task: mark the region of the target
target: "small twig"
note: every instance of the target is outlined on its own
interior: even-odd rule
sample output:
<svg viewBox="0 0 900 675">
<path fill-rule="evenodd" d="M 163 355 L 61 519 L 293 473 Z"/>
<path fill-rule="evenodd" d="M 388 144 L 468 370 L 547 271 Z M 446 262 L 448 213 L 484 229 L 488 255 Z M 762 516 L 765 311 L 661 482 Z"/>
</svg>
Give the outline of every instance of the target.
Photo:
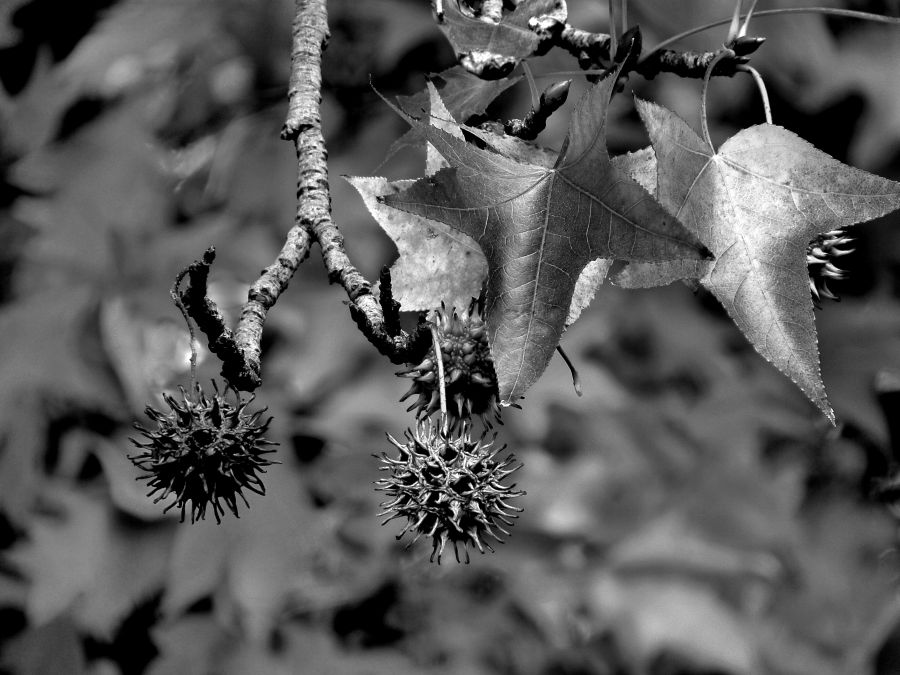
<svg viewBox="0 0 900 675">
<path fill-rule="evenodd" d="M 549 86 L 540 96 L 537 105 L 522 119 L 512 119 L 504 124 L 504 132 L 525 140 L 534 140 L 545 127 L 547 119 L 564 104 L 567 98 L 571 80 L 566 80 Z"/>
<path fill-rule="evenodd" d="M 578 59 L 580 67 L 584 69 L 589 68 L 594 64 L 604 66 L 611 60 L 610 43 L 611 39 L 610 35 L 585 31 L 566 24 L 560 34 L 555 39 L 554 44 L 568 52 Z"/>
<path fill-rule="evenodd" d="M 760 93 L 764 108 L 765 117 L 767 124 L 772 124 L 772 118 L 770 102 L 765 84 L 759 72 L 748 64 L 738 65 L 737 70 L 750 73 L 752 76 Z"/>
<path fill-rule="evenodd" d="M 659 45 L 652 50 L 643 54 L 634 65 L 629 66 L 628 71 L 636 72 L 648 80 L 662 73 L 670 73 L 680 77 L 699 79 L 703 77 L 709 64 L 718 52 L 714 51 L 702 52 L 687 51 L 681 52 L 665 49 Z M 597 68 L 606 69 L 612 59 L 610 48 L 610 36 L 602 33 L 591 33 L 566 24 L 561 32 L 552 39 L 552 44 L 565 50 L 577 58 L 582 71 L 589 71 Z M 739 56 L 719 65 L 715 75 L 720 76 L 733 76 L 736 64 L 747 62 L 745 58 Z"/>
<path fill-rule="evenodd" d="M 222 377 L 238 390 L 251 391 L 258 387 L 261 382 L 258 370 L 254 370 L 247 361 L 232 332 L 226 325 L 223 317 L 217 306 L 208 296 L 208 279 L 210 267 L 215 259 L 215 248 L 209 247 L 200 260 L 195 261 L 185 269 L 189 284 L 178 295 L 188 313 L 198 327 L 207 337 L 210 351 L 222 361 Z"/>
<path fill-rule="evenodd" d="M 709 68 L 710 63 L 719 55 L 720 51 L 695 52 L 691 51 L 680 52 L 669 50 L 659 50 L 652 53 L 649 57 L 645 54 L 631 70 L 648 79 L 652 79 L 657 75 L 663 73 L 670 73 L 679 77 L 696 79 L 703 78 Z M 736 66 L 746 62 L 746 58 L 742 56 L 733 56 L 727 60 L 720 60 L 714 76 L 734 76 Z"/>
<path fill-rule="evenodd" d="M 808 8 L 789 8 L 766 10 L 755 12 L 755 17 L 772 16 L 786 14 L 819 14 L 891 24 L 900 24 L 900 18 L 890 17 L 859 11 L 816 7 Z M 715 27 L 729 24 L 733 19 L 727 18 L 702 25 L 667 38 L 645 53 L 642 60 L 650 60 L 655 53 L 683 39 Z"/>
</svg>

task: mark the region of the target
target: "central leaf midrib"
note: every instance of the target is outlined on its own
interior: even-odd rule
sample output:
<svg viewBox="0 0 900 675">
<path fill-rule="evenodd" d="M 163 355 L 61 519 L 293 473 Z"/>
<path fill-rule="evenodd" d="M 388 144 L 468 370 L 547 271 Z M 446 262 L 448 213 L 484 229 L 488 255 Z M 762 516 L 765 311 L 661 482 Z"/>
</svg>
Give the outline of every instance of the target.
<svg viewBox="0 0 900 675">
<path fill-rule="evenodd" d="M 552 199 L 554 181 L 558 172 L 552 171 L 549 176 L 547 187 L 547 196 L 545 202 L 541 240 L 538 257 L 537 266 L 532 293 L 531 303 L 524 341 L 524 345 L 521 351 L 519 361 L 516 367 L 516 376 L 510 391 L 510 399 L 518 386 L 526 357 L 526 351 L 529 347 L 533 325 L 535 320 L 535 309 L 537 302 L 537 297 L 540 286 L 540 281 L 550 213 L 550 203 Z"/>
<path fill-rule="evenodd" d="M 789 336 L 783 324 L 782 318 L 789 323 L 788 317 L 782 315 L 778 303 L 773 301 L 766 284 L 760 283 L 755 274 L 753 261 L 758 260 L 760 265 L 775 266 L 765 260 L 761 260 L 754 255 L 755 250 L 748 242 L 742 231 L 735 231 L 733 240 L 728 248 L 740 246 L 740 250 L 747 268 L 747 272 L 740 284 L 751 283 L 760 291 L 764 299 L 770 318 L 770 325 L 777 329 L 783 342 L 789 347 L 790 357 L 784 368 L 775 366 L 795 379 L 790 369 L 792 362 L 804 363 L 797 356 L 797 346 Z M 733 197 L 729 188 L 728 182 L 723 175 L 720 180 L 725 192 L 725 196 L 733 213 L 738 214 L 742 210 L 739 204 Z M 772 351 L 766 340 L 764 356 L 772 361 Z M 737 297 L 737 292 L 732 303 L 736 312 L 738 308 Z M 733 169 L 737 168 L 733 163 L 726 160 L 726 164 Z M 752 325 L 753 321 L 747 321 L 747 325 Z M 798 325 L 803 326 L 802 322 L 794 322 Z M 734 220 L 741 222 L 737 215 Z M 753 281 L 748 280 L 752 274 Z M 798 382 L 801 389 L 805 387 Z"/>
</svg>

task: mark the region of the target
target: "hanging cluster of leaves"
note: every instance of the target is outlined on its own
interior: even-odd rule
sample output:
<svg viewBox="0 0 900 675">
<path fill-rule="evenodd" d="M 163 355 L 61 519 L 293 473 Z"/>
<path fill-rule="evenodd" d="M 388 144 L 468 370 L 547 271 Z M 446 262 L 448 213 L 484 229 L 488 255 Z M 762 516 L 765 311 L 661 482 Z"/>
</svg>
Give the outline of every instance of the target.
<svg viewBox="0 0 900 675">
<path fill-rule="evenodd" d="M 564 333 L 586 304 L 577 288 L 588 284 L 592 291 L 605 280 L 614 260 L 627 264 L 612 273 L 611 282 L 625 288 L 652 287 L 680 280 L 696 281 L 711 292 L 759 353 L 795 382 L 833 423 L 834 416 L 821 379 L 808 268 L 808 250 L 812 241 L 857 223 L 875 219 L 900 208 L 900 184 L 842 164 L 782 127 L 769 123 L 742 130 L 717 149 L 669 109 L 638 99 L 637 108 L 652 144 L 640 152 L 612 158 L 607 151 L 606 118 L 622 66 L 621 62 L 588 90 L 573 110 L 563 149 L 557 153 L 522 142 L 493 128 L 472 128 L 459 123 L 430 84 L 430 115 L 405 103 L 397 111 L 443 160 L 429 160 L 428 175 L 414 182 L 389 183 L 381 179 L 351 178 L 374 215 L 399 245 L 400 302 L 415 310 L 484 291 L 486 319 L 501 401 L 506 406 L 520 399 L 545 370 Z M 515 35 L 516 15 L 534 3 L 523 3 L 489 32 L 488 46 L 503 54 L 520 55 L 521 40 Z M 460 46 L 455 9 L 449 15 L 448 36 L 460 52 L 472 45 Z M 419 282 L 436 274 L 452 283 L 433 289 Z M 427 239 L 427 248 L 412 243 Z"/>
</svg>

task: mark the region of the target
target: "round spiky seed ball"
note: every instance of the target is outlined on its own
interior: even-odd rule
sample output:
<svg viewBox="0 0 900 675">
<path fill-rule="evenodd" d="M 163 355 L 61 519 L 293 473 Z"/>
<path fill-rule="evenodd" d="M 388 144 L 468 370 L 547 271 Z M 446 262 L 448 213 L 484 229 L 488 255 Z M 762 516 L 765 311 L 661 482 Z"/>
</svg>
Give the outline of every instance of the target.
<svg viewBox="0 0 900 675">
<path fill-rule="evenodd" d="M 134 425 L 144 437 L 143 441 L 129 439 L 144 452 L 128 458 L 147 475 L 139 477 L 147 481 L 151 489 L 147 496 L 159 495 L 153 501 L 157 503 L 174 495 L 175 501 L 165 508 L 164 512 L 176 507 L 180 508 L 183 523 L 190 502 L 191 523 L 204 518 L 209 505 L 218 523 L 224 513 L 223 503 L 238 517 L 237 498 L 249 506 L 242 492 L 244 488 L 263 495 L 266 491 L 257 472 L 265 472 L 264 467 L 274 464 L 264 456 L 275 451 L 267 446 L 277 445 L 263 438 L 271 419 L 260 421 L 265 409 L 250 413 L 245 412 L 253 397 L 245 400 L 233 389 L 235 402 L 230 402 L 213 381 L 214 393 L 209 397 L 197 383 L 190 395 L 181 387 L 181 402 L 167 394 L 161 395 L 171 410 L 164 412 L 148 406 L 144 413 L 157 424 L 155 429 L 148 429 L 139 424 Z"/>
<path fill-rule="evenodd" d="M 388 438 L 400 453 L 396 458 L 382 452 L 380 469 L 390 475 L 376 482 L 377 490 L 385 492 L 388 498 L 382 505 L 385 524 L 397 518 L 405 518 L 407 522 L 397 539 L 410 532 L 414 535 L 407 547 L 423 536 L 430 538 L 433 547 L 430 561 L 439 563 L 447 544 L 452 544 L 457 562 L 460 561 L 460 544 L 468 564 L 470 544 L 484 554 L 486 548 L 493 551 L 487 536 L 502 544 L 501 535 L 510 535 L 504 526 L 511 526 L 521 508 L 510 505 L 509 500 L 526 494 L 515 489 L 515 484 L 505 485 L 503 481 L 522 465 L 513 466 L 515 459 L 511 454 L 502 459 L 497 457 L 507 446 L 495 448 L 493 441 L 486 443 L 471 438 L 469 424 L 464 424 L 460 434 L 445 434 L 429 420 L 420 420 L 415 431 L 407 430 L 405 444 L 388 434 Z"/>
<path fill-rule="evenodd" d="M 486 427 L 492 427 L 491 419 L 500 423 L 497 382 L 487 338 L 487 330 L 477 304 L 474 300 L 466 311 L 447 310 L 444 306 L 434 315 L 443 361 L 448 412 L 452 429 L 475 415 L 480 416 Z M 408 407 L 409 412 L 415 409 L 417 418 L 430 416 L 440 410 L 440 400 L 438 368 L 434 345 L 432 345 L 423 360 L 418 364 L 396 374 L 413 380 L 410 389 L 400 398 L 401 402 L 415 395 L 417 399 Z"/>
<path fill-rule="evenodd" d="M 809 272 L 811 293 L 816 307 L 820 307 L 820 302 L 822 297 L 834 300 L 840 300 L 828 287 L 826 282 L 830 279 L 838 280 L 846 278 L 846 273 L 835 265 L 835 260 L 840 257 L 852 253 L 854 249 L 843 248 L 852 241 L 841 228 L 817 236 L 809 245 L 807 249 L 807 263 Z"/>
</svg>

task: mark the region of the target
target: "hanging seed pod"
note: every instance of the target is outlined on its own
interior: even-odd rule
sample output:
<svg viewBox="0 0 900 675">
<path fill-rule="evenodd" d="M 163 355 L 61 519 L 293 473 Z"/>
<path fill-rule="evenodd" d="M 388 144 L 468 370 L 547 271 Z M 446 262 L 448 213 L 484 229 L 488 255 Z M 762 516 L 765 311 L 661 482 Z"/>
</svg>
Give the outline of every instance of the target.
<svg viewBox="0 0 900 675">
<path fill-rule="evenodd" d="M 486 427 L 492 427 L 492 420 L 501 423 L 497 383 L 487 338 L 487 331 L 477 303 L 473 301 L 465 312 L 447 311 L 443 304 L 440 311 L 435 312 L 435 322 L 444 365 L 446 393 L 451 428 L 456 429 L 461 422 L 470 420 L 474 416 L 480 416 Z M 410 388 L 399 400 L 404 401 L 415 395 L 415 401 L 409 406 L 408 411 L 416 410 L 416 418 L 428 417 L 440 410 L 440 398 L 438 370 L 434 344 L 420 363 L 396 374 L 413 380 Z"/>
<path fill-rule="evenodd" d="M 376 490 L 385 492 L 388 498 L 382 505 L 383 511 L 379 516 L 388 516 L 383 525 L 397 518 L 405 518 L 407 523 L 396 538 L 401 539 L 408 531 L 414 536 L 407 548 L 423 536 L 430 538 L 433 546 L 431 561 L 440 563 L 445 548 L 451 543 L 458 563 L 461 547 L 468 564 L 470 544 L 484 554 L 485 548 L 494 552 L 487 538 L 503 543 L 501 535 L 510 535 L 507 529 L 522 509 L 509 504 L 508 500 L 524 495 L 523 491 L 515 490 L 515 485 L 506 485 L 502 482 L 522 465 L 514 466 L 515 458 L 511 455 L 497 459 L 506 446 L 494 448 L 494 442 L 485 443 L 471 438 L 468 424 L 464 424 L 460 434 L 445 434 L 429 420 L 421 420 L 414 431 L 406 431 L 406 442 L 402 443 L 388 434 L 388 439 L 400 453 L 396 458 L 382 452 L 380 469 L 390 475 L 376 482 Z"/>
<path fill-rule="evenodd" d="M 263 456 L 275 451 L 267 447 L 275 444 L 263 438 L 271 419 L 260 421 L 265 409 L 249 414 L 245 412 L 253 397 L 243 401 L 234 389 L 235 403 L 228 401 L 213 381 L 214 394 L 208 397 L 197 383 L 190 395 L 181 387 L 182 400 L 162 394 L 171 411 L 163 412 L 148 406 L 144 413 L 157 424 L 153 431 L 135 423 L 135 427 L 146 439 L 142 442 L 130 439 L 143 453 L 128 458 L 147 475 L 141 476 L 151 488 L 148 496 L 156 495 L 155 504 L 174 495 L 176 500 L 163 511 L 180 507 L 182 523 L 190 510 L 191 523 L 205 518 L 207 507 L 211 506 L 217 523 L 224 514 L 223 503 L 237 517 L 237 498 L 249 506 L 242 492 L 244 488 L 262 495 L 266 492 L 257 472 L 265 472 L 265 467 L 275 463 Z"/>
<path fill-rule="evenodd" d="M 807 249 L 807 263 L 809 272 L 811 293 L 816 307 L 821 308 L 821 297 L 839 301 L 838 297 L 828 288 L 827 283 L 829 279 L 838 280 L 846 278 L 846 273 L 835 265 L 835 259 L 853 252 L 854 249 L 842 248 L 853 241 L 841 228 L 817 236 L 809 245 Z"/>
</svg>

